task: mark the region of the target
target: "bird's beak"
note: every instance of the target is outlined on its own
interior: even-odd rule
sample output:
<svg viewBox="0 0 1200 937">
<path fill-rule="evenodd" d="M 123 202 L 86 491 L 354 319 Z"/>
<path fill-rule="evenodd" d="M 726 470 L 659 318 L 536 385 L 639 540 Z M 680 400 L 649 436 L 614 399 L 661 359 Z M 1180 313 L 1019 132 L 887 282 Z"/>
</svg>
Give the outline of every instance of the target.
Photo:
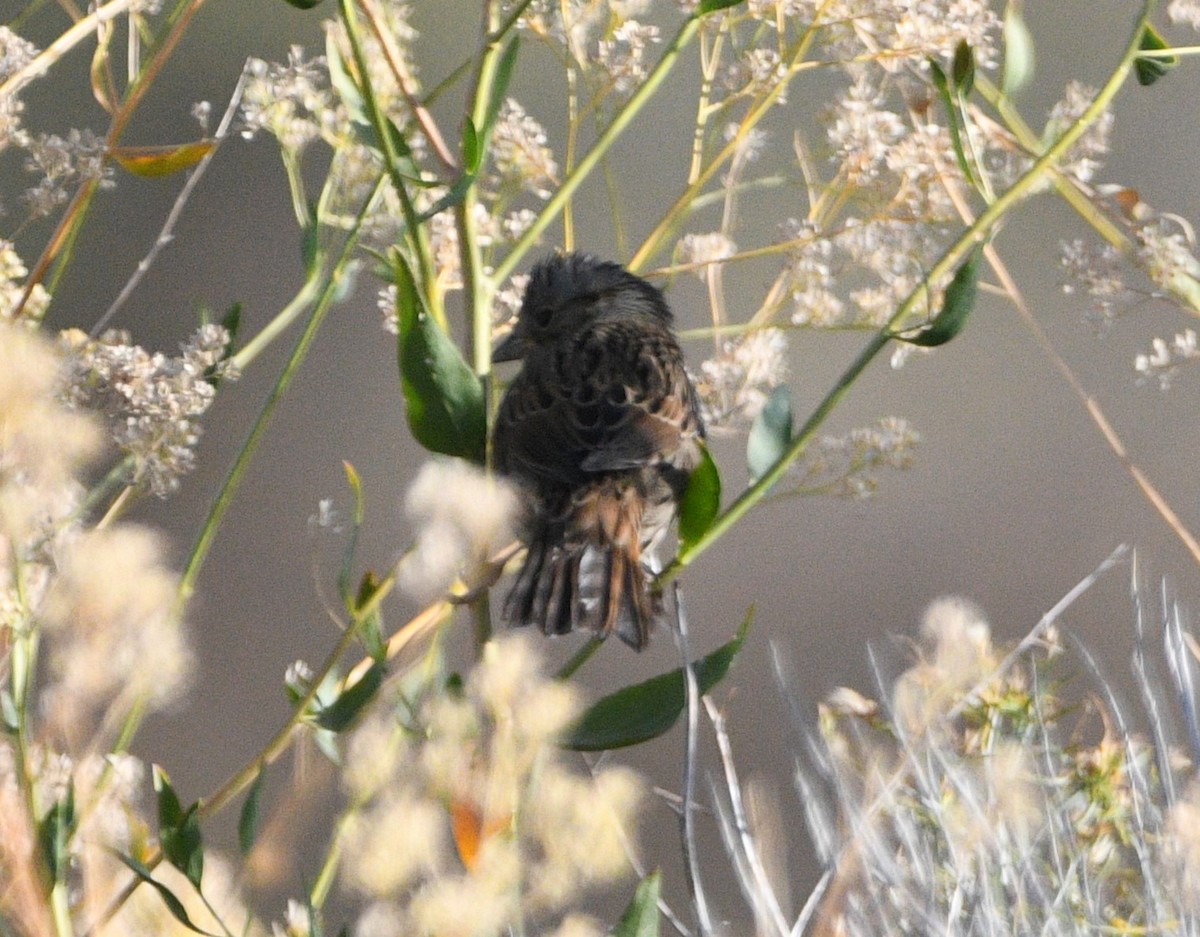
<svg viewBox="0 0 1200 937">
<path fill-rule="evenodd" d="M 497 363 L 520 360 L 526 352 L 528 343 L 523 335 L 514 329 L 494 350 L 492 356 L 492 362 Z"/>
</svg>

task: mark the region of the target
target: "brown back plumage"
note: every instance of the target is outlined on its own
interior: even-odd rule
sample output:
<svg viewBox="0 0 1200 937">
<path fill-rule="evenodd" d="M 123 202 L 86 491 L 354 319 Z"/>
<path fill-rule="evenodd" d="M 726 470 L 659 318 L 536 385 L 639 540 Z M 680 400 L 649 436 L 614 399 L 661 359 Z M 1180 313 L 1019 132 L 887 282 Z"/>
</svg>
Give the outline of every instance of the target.
<svg viewBox="0 0 1200 937">
<path fill-rule="evenodd" d="M 615 264 L 580 254 L 549 257 L 534 268 L 515 329 L 493 354 L 496 361 L 521 360 L 523 365 L 501 402 L 492 439 L 496 470 L 518 481 L 527 494 L 525 532 L 528 555 L 505 604 L 505 616 L 515 624 L 538 624 L 548 635 L 582 629 L 604 636 L 614 631 L 634 648 L 643 648 L 662 608 L 646 577 L 651 550 L 669 526 L 688 476 L 697 463 L 703 430 L 696 398 L 671 326 L 671 314 L 659 290 Z"/>
</svg>

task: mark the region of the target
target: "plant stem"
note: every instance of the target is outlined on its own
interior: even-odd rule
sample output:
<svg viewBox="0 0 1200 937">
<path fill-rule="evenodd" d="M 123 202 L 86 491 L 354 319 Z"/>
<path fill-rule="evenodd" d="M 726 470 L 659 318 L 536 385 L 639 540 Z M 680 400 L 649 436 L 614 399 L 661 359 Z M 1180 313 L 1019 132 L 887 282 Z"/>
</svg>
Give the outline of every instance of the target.
<svg viewBox="0 0 1200 937">
<path fill-rule="evenodd" d="M 304 330 L 255 423 L 211 509 L 190 556 L 179 587 L 177 608 L 181 611 L 193 593 L 196 580 L 205 561 L 221 522 L 233 499 L 250 462 L 278 404 L 306 356 L 316 335 L 340 288 L 366 218 L 383 190 L 384 180 L 381 176 L 359 213 L 354 227 L 344 242 L 340 255 L 318 290 L 318 279 L 312 277 L 289 307 L 290 315 L 296 315 L 310 295 L 315 294 L 316 301 Z M 261 333 L 233 359 L 238 366 L 252 359 L 266 343 Z M 287 325 L 282 314 L 268 326 L 276 332 Z"/>
<path fill-rule="evenodd" d="M 1045 176 L 1053 171 L 1059 159 L 1105 111 L 1129 75 L 1152 4 L 1146 3 L 1120 62 L 1096 97 L 1055 143 L 1051 145 L 1011 187 L 996 198 L 943 254 L 929 272 L 924 282 L 916 287 L 852 362 L 799 430 L 782 456 L 715 519 L 705 533 L 683 549 L 678 556 L 660 575 L 659 582 L 665 584 L 673 579 L 735 524 L 779 482 L 793 461 L 802 454 L 820 426 L 870 363 L 904 325 L 925 294 L 929 284 L 940 283 L 976 243 L 984 240 L 997 222 L 1021 201 L 1036 190 Z"/>
<path fill-rule="evenodd" d="M 531 226 L 517 241 L 496 268 L 491 278 L 493 283 L 501 283 L 510 276 L 549 225 L 555 220 L 584 181 L 649 100 L 657 91 L 675 64 L 682 51 L 694 37 L 700 26 L 701 17 L 693 16 L 686 21 L 651 72 L 613 119 L 543 207 Z"/>
</svg>

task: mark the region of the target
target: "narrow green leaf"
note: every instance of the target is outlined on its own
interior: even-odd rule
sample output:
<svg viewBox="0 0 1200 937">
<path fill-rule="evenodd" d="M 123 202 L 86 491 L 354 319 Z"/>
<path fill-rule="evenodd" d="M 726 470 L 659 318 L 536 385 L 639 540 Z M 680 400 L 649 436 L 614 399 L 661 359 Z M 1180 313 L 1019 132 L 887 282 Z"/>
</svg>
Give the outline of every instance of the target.
<svg viewBox="0 0 1200 937">
<path fill-rule="evenodd" d="M 566 737 L 563 747 L 579 751 L 604 751 L 638 744 L 663 734 L 674 725 L 686 705 L 686 681 L 682 667 L 640 683 L 624 688 L 600 700 L 586 711 Z M 700 694 L 707 693 L 725 676 L 743 643 L 753 616 L 752 611 L 744 621 L 734 639 L 692 664 Z"/>
<path fill-rule="evenodd" d="M 321 709 L 316 715 L 316 722 L 319 727 L 335 733 L 343 731 L 370 701 L 381 687 L 385 673 L 385 667 L 376 660 L 359 681 L 347 689 L 331 704 Z"/>
<path fill-rule="evenodd" d="M 956 273 L 945 291 L 942 308 L 929 324 L 913 334 L 898 336 L 901 340 L 923 347 L 934 347 L 944 344 L 957 336 L 964 326 L 975 302 L 981 261 L 983 254 L 983 243 L 977 243 Z"/>
<path fill-rule="evenodd" d="M 956 87 L 952 88 L 944 71 L 935 60 L 929 58 L 928 63 L 932 79 L 941 99 L 946 112 L 947 128 L 958 165 L 968 183 L 977 187 L 975 176 L 963 144 L 960 123 L 960 107 L 962 96 Z M 969 46 L 966 53 L 970 54 Z M 956 68 L 958 58 L 956 54 Z"/>
<path fill-rule="evenodd" d="M 183 904 L 166 885 L 154 879 L 149 869 L 143 864 L 135 859 L 116 850 L 111 850 L 113 855 L 124 864 L 143 882 L 154 888 L 159 894 L 171 914 L 182 925 L 193 932 L 210 937 L 221 937 L 206 931 L 202 930 L 191 921 Z"/>
<path fill-rule="evenodd" d="M 486 422 L 482 384 L 463 358 L 458 348 L 427 312 L 407 264 L 399 253 L 395 252 L 394 270 L 397 289 L 397 312 L 399 325 L 398 352 L 402 390 L 406 402 L 408 422 L 413 435 L 420 444 L 432 452 L 460 457 L 482 465 L 486 449 Z"/>
<path fill-rule="evenodd" d="M 640 882 L 630 903 L 625 910 L 619 923 L 613 931 L 613 937 L 658 937 L 660 930 L 660 914 L 658 906 L 661 887 L 661 873 L 657 870 Z"/>
<path fill-rule="evenodd" d="M 1025 88 L 1032 79 L 1035 71 L 1035 42 L 1021 12 L 1021 3 L 1010 1 L 1006 7 L 1003 24 L 1004 56 L 1001 90 L 1005 96 L 1013 96 Z"/>
<path fill-rule="evenodd" d="M 377 609 L 363 618 L 359 625 L 363 644 L 369 655 L 380 664 L 385 664 L 387 652 L 386 643 L 382 636 L 382 621 Z M 370 601 L 382 583 L 373 571 L 368 570 L 361 579 L 351 613 L 357 615 Z"/>
<path fill-rule="evenodd" d="M 256 841 L 258 827 L 260 799 L 264 783 L 265 771 L 260 769 L 251 785 L 239 815 L 238 824 L 238 836 L 239 848 L 242 856 L 248 855 L 253 848 Z"/>
<path fill-rule="evenodd" d="M 784 454 L 792 441 L 792 416 L 790 390 L 782 385 L 775 388 L 751 426 L 747 442 L 747 463 L 751 481 L 761 478 Z"/>
<path fill-rule="evenodd" d="M 1137 58 L 1134 63 L 1137 80 L 1142 86 L 1150 86 L 1179 64 L 1179 57 L 1173 55 L 1169 57 Z M 1171 47 L 1152 24 L 1146 22 L 1139 43 L 1139 50 L 1157 52 Z"/>
<path fill-rule="evenodd" d="M 154 764 L 152 768 L 152 777 L 154 789 L 156 793 L 158 818 L 160 828 L 176 829 L 182 821 L 184 813 L 181 803 L 173 788 L 168 774 L 160 765 Z"/>
<path fill-rule="evenodd" d="M 226 356 L 232 353 L 233 348 L 240 333 L 241 319 L 243 308 L 242 303 L 234 301 L 230 306 L 220 321 L 220 325 L 228 332 L 230 345 L 226 350 Z"/>
<path fill-rule="evenodd" d="M 38 834 L 41 847 L 52 880 L 57 882 L 63 880 L 70 862 L 69 844 L 75 829 L 75 797 L 73 783 L 69 782 L 64 797 L 53 804 L 38 825 Z"/>
<path fill-rule="evenodd" d="M 961 40 L 956 48 L 952 66 L 952 77 L 957 94 L 964 97 L 968 95 L 973 87 L 975 72 L 975 59 L 972 48 L 965 40 Z"/>
<path fill-rule="evenodd" d="M 518 34 L 514 34 L 501 55 L 497 64 L 493 86 L 486 111 L 483 126 L 479 128 L 481 142 L 486 145 L 503 104 L 515 65 L 520 44 Z"/>
<path fill-rule="evenodd" d="M 339 594 L 347 611 L 352 615 L 357 607 L 352 591 L 352 575 L 358 539 L 365 516 L 363 489 L 361 479 L 353 465 L 347 461 L 343 461 L 343 466 L 352 495 L 354 504 L 352 526 L 347 538 L 338 579 Z"/>
<path fill-rule="evenodd" d="M 679 521 L 679 536 L 681 549 L 689 546 L 701 538 L 711 525 L 720 508 L 721 492 L 721 480 L 718 468 L 707 446 L 701 448 L 701 461 L 691 475 L 680 504 Z"/>
<path fill-rule="evenodd" d="M 481 138 L 470 118 L 466 117 L 464 121 L 462 146 L 464 171 L 468 174 L 473 176 L 477 173 L 482 162 L 483 150 Z"/>
<path fill-rule="evenodd" d="M 370 120 L 361 91 L 351 75 L 336 39 L 337 30 L 326 30 L 325 48 L 327 68 L 329 72 L 331 85 L 347 111 L 347 116 L 351 124 L 370 126 Z"/>
<path fill-rule="evenodd" d="M 697 7 L 695 16 L 703 16 L 739 5 L 744 0 L 701 0 Z"/>
<path fill-rule="evenodd" d="M 949 82 L 944 70 L 936 60 L 930 58 L 928 61 L 932 80 L 938 91 L 944 94 L 948 92 L 949 88 Z"/>
<path fill-rule="evenodd" d="M 475 181 L 476 176 L 464 172 L 454 182 L 444 194 L 418 216 L 418 221 L 423 222 L 448 209 L 453 207 L 461 202 Z"/>
<path fill-rule="evenodd" d="M 168 774 L 158 765 L 154 765 L 152 775 L 157 798 L 160 843 L 164 856 L 170 864 L 183 873 L 198 890 L 201 886 L 203 871 L 203 844 L 197 813 L 198 803 L 194 803 L 184 810 L 172 786 Z"/>
</svg>

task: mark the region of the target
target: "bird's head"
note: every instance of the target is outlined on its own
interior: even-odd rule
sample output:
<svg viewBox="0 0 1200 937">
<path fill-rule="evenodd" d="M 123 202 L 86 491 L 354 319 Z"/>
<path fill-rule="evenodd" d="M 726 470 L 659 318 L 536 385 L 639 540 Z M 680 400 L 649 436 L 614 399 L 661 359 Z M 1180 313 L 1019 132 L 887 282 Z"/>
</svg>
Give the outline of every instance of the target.
<svg viewBox="0 0 1200 937">
<path fill-rule="evenodd" d="M 537 263 L 532 270 L 515 326 L 510 334 L 494 349 L 493 362 L 520 360 L 533 348 L 552 345 L 562 337 L 575 333 L 602 318 L 650 318 L 669 325 L 672 317 L 660 291 L 646 281 L 630 273 L 618 264 L 584 253 L 571 253 L 563 255 L 553 255 Z"/>
</svg>

